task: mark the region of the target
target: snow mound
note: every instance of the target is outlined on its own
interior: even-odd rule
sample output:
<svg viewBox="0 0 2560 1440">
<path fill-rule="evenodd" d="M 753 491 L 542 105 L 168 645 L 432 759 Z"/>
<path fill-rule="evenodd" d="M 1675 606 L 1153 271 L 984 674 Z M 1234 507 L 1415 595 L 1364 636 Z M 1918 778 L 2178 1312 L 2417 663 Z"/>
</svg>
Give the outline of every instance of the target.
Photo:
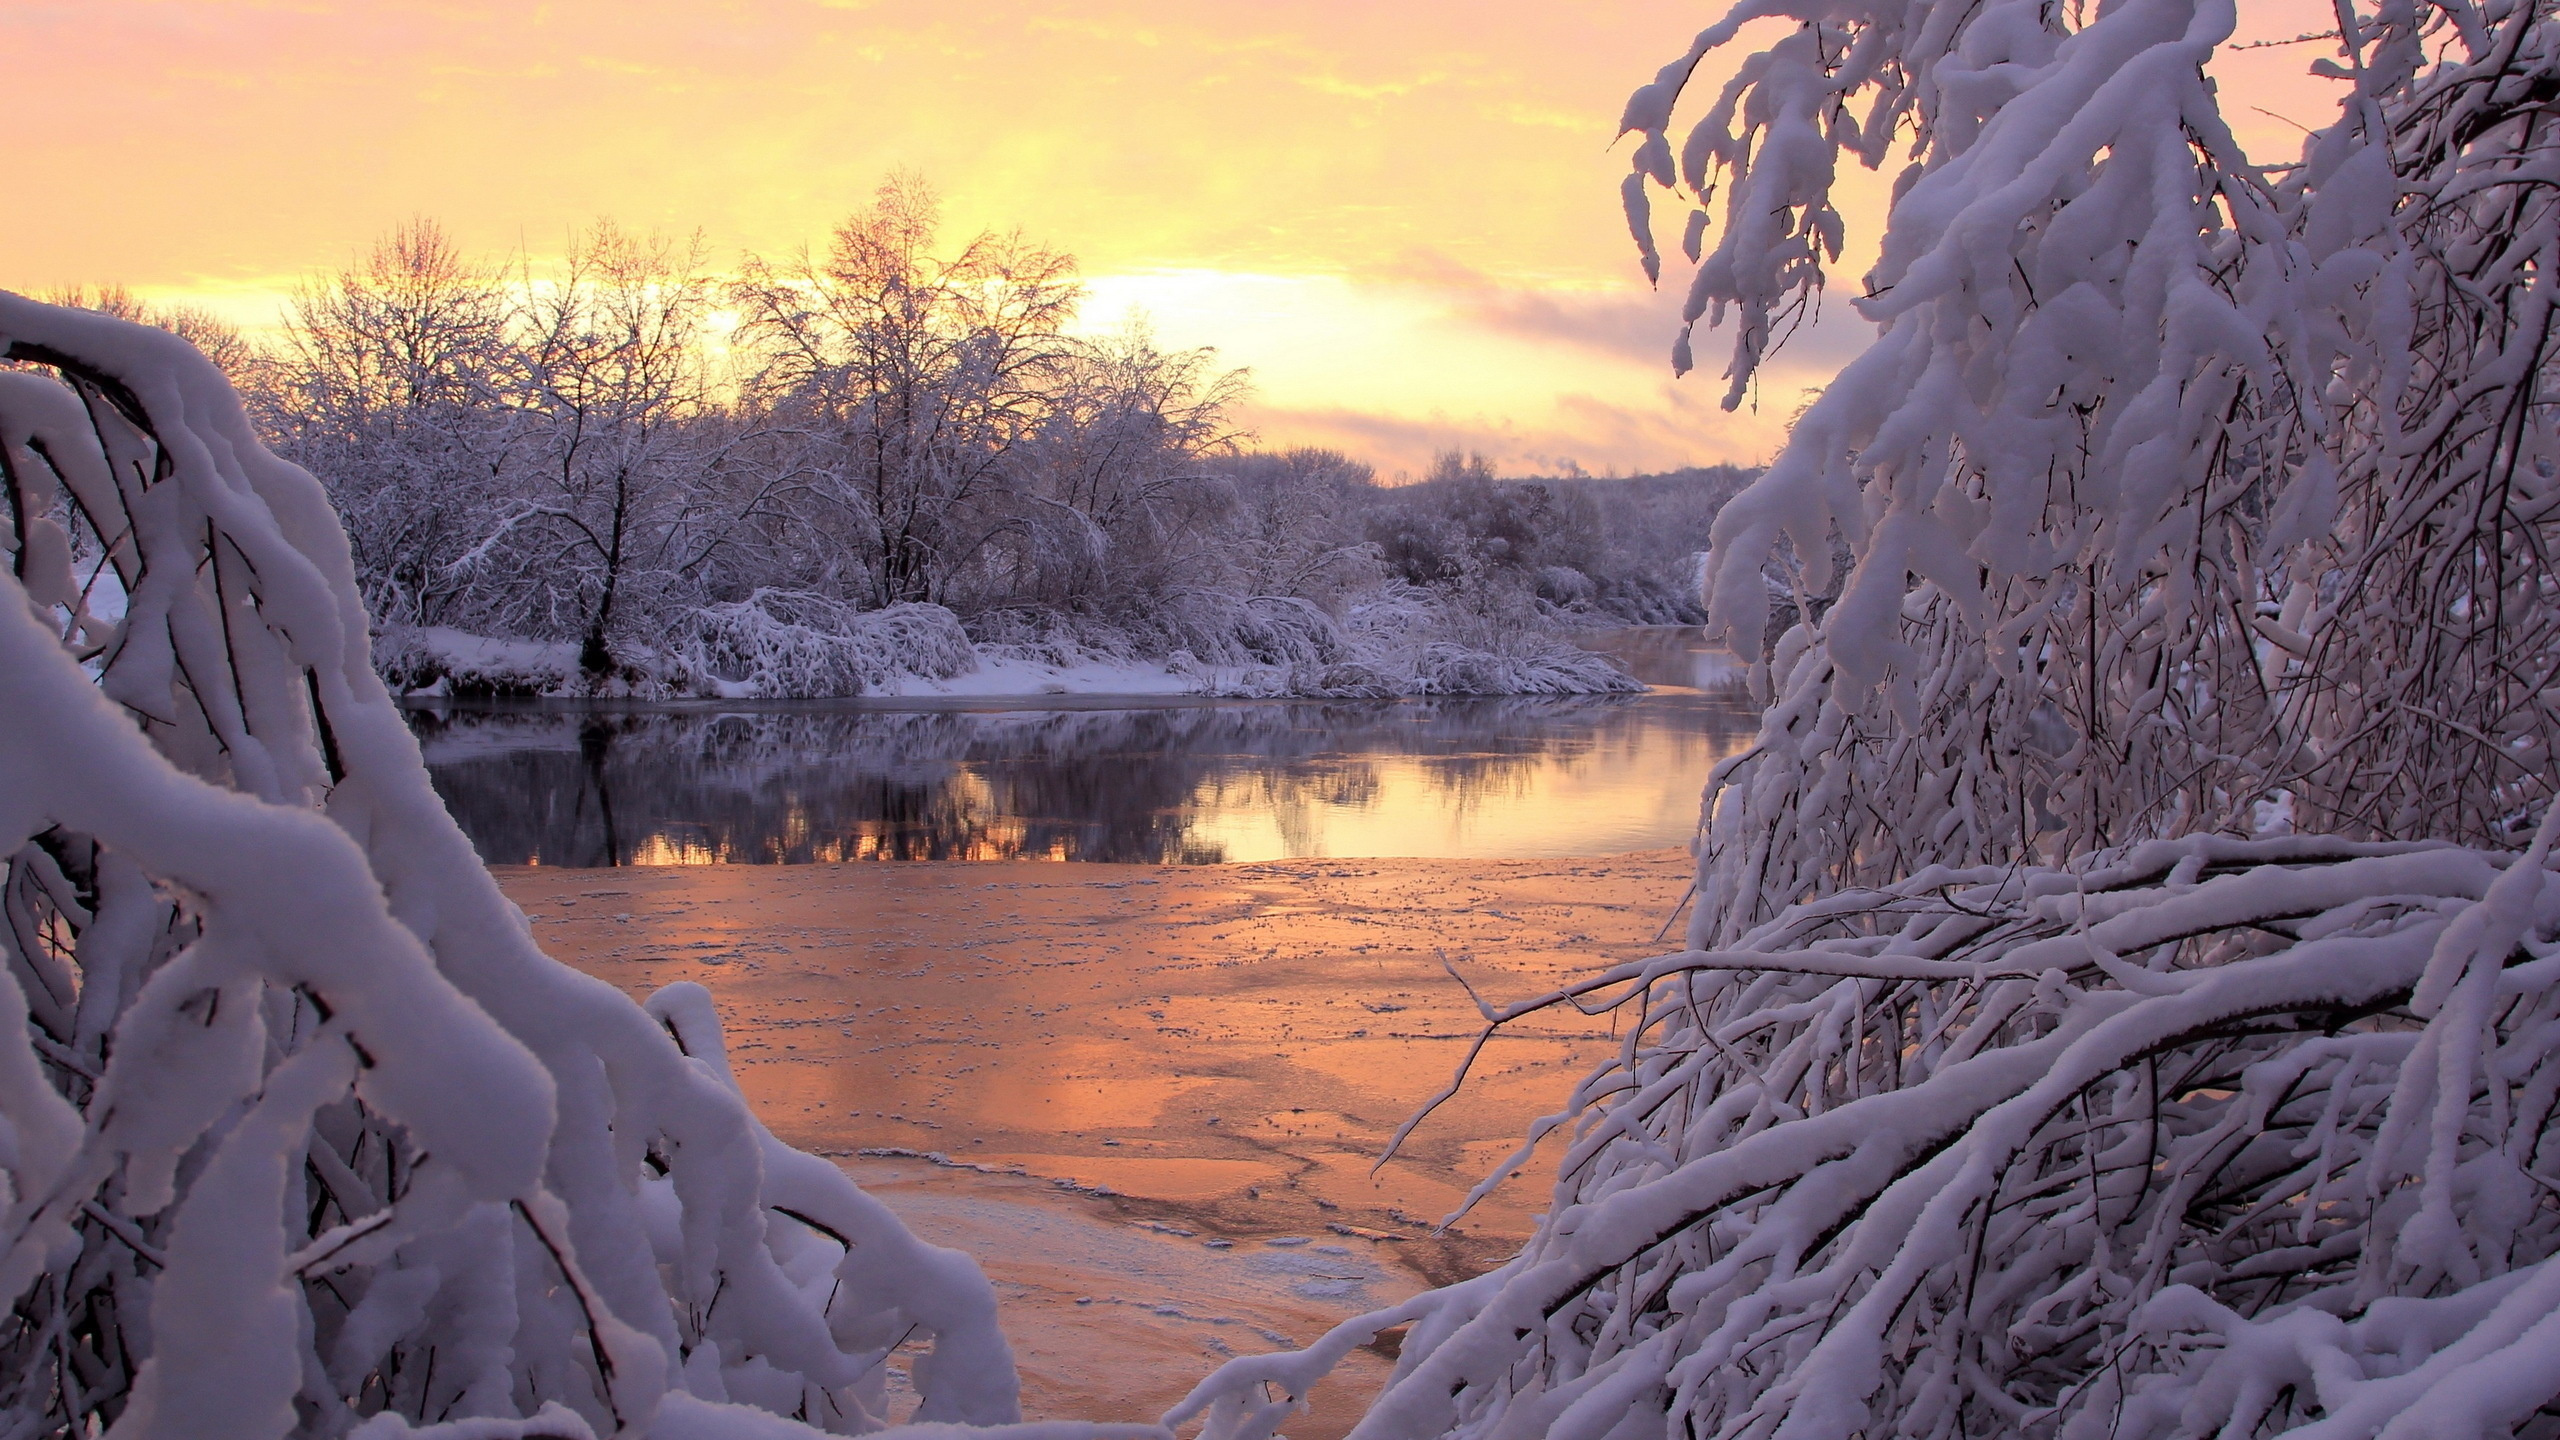
<svg viewBox="0 0 2560 1440">
<path fill-rule="evenodd" d="M 729 1437 L 870 1432 L 884 1419 L 883 1360 L 902 1340 L 932 1344 L 915 1366 L 920 1422 L 1005 1423 L 1019 1418 L 1014 1373 L 987 1281 L 967 1257 L 921 1244 L 830 1163 L 786 1149 L 756 1121 L 729 1074 L 708 996 L 678 984 L 641 1006 L 542 955 L 430 790 L 415 742 L 374 671 L 346 542 L 317 482 L 255 441 L 235 396 L 205 359 L 169 333 L 0 293 L 0 356 L 32 368 L 0 370 L 0 468 L 10 488 L 0 622 L 0 1261 L 0 1433 L 172 1437 L 339 1435 Z M 99 538 L 130 602 L 120 622 L 87 612 L 67 567 L 72 532 Z"/>
</svg>

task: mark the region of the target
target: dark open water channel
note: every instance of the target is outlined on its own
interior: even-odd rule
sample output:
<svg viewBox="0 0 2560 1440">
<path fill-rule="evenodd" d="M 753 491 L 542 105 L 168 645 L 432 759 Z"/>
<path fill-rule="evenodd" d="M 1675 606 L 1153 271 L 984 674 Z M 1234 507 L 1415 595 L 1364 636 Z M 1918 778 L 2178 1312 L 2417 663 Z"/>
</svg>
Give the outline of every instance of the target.
<svg viewBox="0 0 2560 1440">
<path fill-rule="evenodd" d="M 1678 846 L 1690 837 L 1708 768 L 1752 735 L 1758 713 L 1730 682 L 1730 664 L 1683 629 L 1618 632 L 1592 640 L 1658 690 L 1640 697 L 1456 699 L 1356 702 L 971 701 L 920 708 L 912 702 L 823 702 L 790 706 L 603 710 L 569 705 L 432 705 L 411 712 L 435 785 L 488 863 L 557 865 L 796 863 L 865 859 L 1042 859 L 1152 863 L 1214 863 L 1314 856 L 1552 857 Z"/>
</svg>

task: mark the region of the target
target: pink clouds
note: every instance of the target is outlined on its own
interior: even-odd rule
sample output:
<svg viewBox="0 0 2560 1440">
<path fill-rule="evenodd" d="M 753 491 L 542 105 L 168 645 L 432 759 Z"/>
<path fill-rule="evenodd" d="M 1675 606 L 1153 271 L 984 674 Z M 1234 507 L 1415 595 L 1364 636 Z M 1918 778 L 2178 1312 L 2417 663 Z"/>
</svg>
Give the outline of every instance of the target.
<svg viewBox="0 0 2560 1440">
<path fill-rule="evenodd" d="M 595 216 L 706 234 L 718 253 L 784 253 L 819 237 L 893 166 L 921 168 L 947 196 L 955 227 L 1014 226 L 1077 253 L 1097 278 L 1171 270 L 1339 280 L 1318 313 L 1289 324 L 1216 308 L 1251 287 L 1200 288 L 1187 315 L 1150 301 L 1163 328 L 1262 371 L 1272 415 L 1366 415 L 1382 448 L 1443 423 L 1535 453 L 1645 465 L 1762 453 L 1771 422 L 1713 409 L 1714 342 L 1701 343 L 1702 377 L 1665 387 L 1673 297 L 1643 291 L 1613 201 L 1611 126 L 1625 95 L 1719 7 L 1657 0 L 1569 5 L 1281 0 L 1248 7 L 1138 0 L 1072 6 L 997 0 L 962 11 L 930 0 L 616 0 L 238 3 L 91 0 L 0 8 L 0 49 L 12 98 L 11 183 L 22 204 L 0 236 L 0 288 L 122 281 L 158 294 L 228 295 L 233 314 L 350 255 L 399 219 L 434 214 L 475 251 L 544 253 Z M 2283 111 L 2305 55 L 2260 51 L 2245 59 L 2252 103 Z M 1816 383 L 1861 337 L 1840 305 L 1787 380 Z M 2317 27 L 2316 0 L 2251 0 L 2242 24 L 2253 38 Z M 1296 350 L 1258 350 L 1257 333 L 1282 330 Z M 1356 366 L 1299 357 L 1322 347 L 1361 358 Z"/>
</svg>

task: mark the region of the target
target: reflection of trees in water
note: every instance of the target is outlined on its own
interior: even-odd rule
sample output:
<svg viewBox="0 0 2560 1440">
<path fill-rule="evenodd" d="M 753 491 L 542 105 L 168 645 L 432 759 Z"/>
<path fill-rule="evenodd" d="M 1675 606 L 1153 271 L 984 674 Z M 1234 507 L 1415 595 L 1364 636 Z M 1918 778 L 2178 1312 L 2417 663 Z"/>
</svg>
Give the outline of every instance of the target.
<svg viewBox="0 0 2560 1440">
<path fill-rule="evenodd" d="M 859 859 L 1046 858 L 1155 863 L 1215 862 L 1224 855 L 1188 834 L 1197 809 L 1268 811 L 1291 846 L 1310 850 L 1326 808 L 1373 809 L 1383 796 L 1382 761 L 1408 758 L 1457 806 L 1518 789 L 1541 762 L 1639 744 L 1661 729 L 1740 736 L 1749 717 L 1713 706 L 1605 699 L 1523 699 L 1183 706 L 1081 711 L 909 712 L 845 709 L 742 714 L 573 712 L 442 707 L 412 712 L 434 778 L 458 821 L 492 862 L 582 865 L 688 861 L 791 862 Z"/>
<path fill-rule="evenodd" d="M 1581 642 L 1616 661 L 1638 679 L 1652 685 L 1666 685 L 1739 694 L 1744 688 L 1745 667 L 1730 651 L 1704 643 L 1702 626 L 1661 626 L 1613 630 L 1587 635 Z"/>
<path fill-rule="evenodd" d="M 1546 700 L 1529 697 L 1514 700 L 1418 702 L 1339 715 L 1325 751 L 1301 758 L 1274 756 L 1278 763 L 1219 771 L 1205 778 L 1194 794 L 1195 809 L 1268 814 L 1285 849 L 1294 854 L 1320 853 L 1327 810 L 1373 810 L 1391 790 L 1387 765 L 1423 779 L 1445 810 L 1462 820 L 1497 802 L 1521 799 L 1538 789 L 1550 768 L 1575 773 L 1594 763 L 1625 767 L 1642 753 L 1658 767 L 1687 766 L 1699 750 L 1720 749 L 1749 728 L 1725 723 L 1723 709 L 1696 701 Z"/>
</svg>

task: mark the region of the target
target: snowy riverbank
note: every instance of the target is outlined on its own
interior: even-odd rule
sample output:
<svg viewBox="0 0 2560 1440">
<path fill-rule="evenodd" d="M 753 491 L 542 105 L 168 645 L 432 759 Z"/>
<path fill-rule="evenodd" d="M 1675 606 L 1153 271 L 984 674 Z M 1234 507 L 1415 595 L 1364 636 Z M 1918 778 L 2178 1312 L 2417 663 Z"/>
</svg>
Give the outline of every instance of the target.
<svg viewBox="0 0 2560 1440">
<path fill-rule="evenodd" d="M 600 673 L 584 666 L 577 643 L 482 636 L 442 626 L 390 628 L 375 640 L 376 664 L 396 692 L 417 696 L 799 699 L 855 697 L 1025 698 L 1060 695 L 1379 699 L 1403 697 L 1628 694 L 1646 687 L 1572 638 L 1591 626 L 1551 623 L 1532 609 L 1516 615 L 1475 614 L 1409 588 L 1372 597 L 1338 619 L 1308 602 L 1270 596 L 1194 603 L 1164 634 L 1138 638 L 1119 628 L 1048 616 L 1036 625 L 1016 617 L 977 622 L 980 635 L 940 605 L 904 604 L 866 612 L 810 597 L 768 593 L 698 611 L 651 647 L 627 647 Z"/>
</svg>

